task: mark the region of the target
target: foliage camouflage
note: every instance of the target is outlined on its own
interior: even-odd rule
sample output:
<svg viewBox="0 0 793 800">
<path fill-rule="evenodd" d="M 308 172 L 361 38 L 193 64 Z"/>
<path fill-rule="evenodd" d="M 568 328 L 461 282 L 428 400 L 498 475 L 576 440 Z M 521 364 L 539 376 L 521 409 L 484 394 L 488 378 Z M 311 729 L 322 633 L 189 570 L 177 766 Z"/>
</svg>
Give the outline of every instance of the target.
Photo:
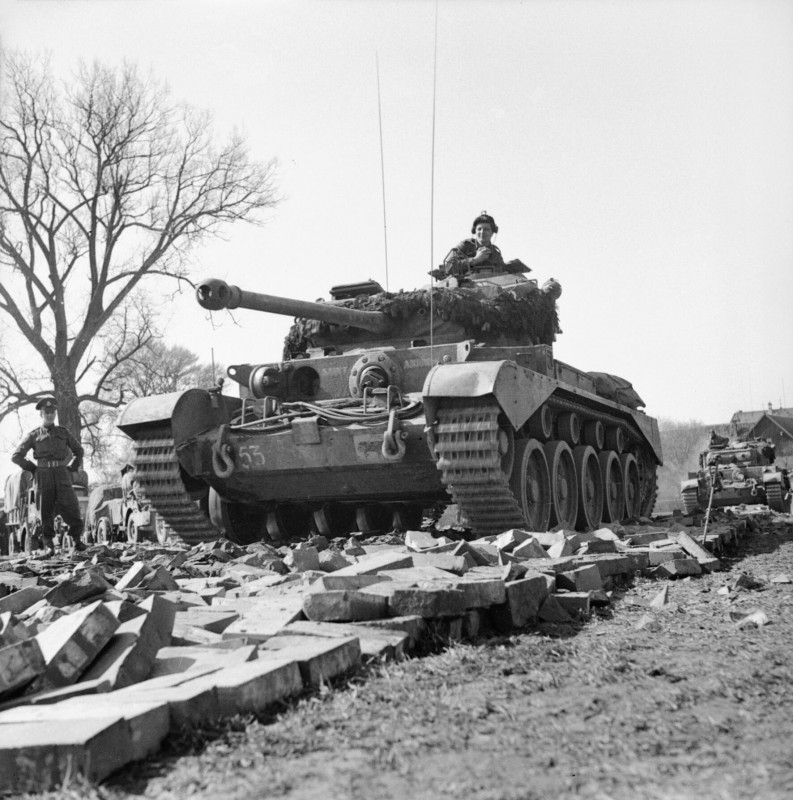
<svg viewBox="0 0 793 800">
<path fill-rule="evenodd" d="M 555 297 L 538 289 L 518 299 L 505 292 L 492 299 L 485 299 L 475 290 L 455 288 L 438 288 L 432 290 L 432 304 L 436 326 L 450 323 L 463 329 L 463 337 L 494 343 L 502 336 L 528 344 L 552 344 L 560 330 Z M 360 295 L 343 303 L 347 307 L 369 311 L 382 311 L 394 320 L 396 327 L 410 329 L 412 320 L 416 322 L 416 328 L 426 327 L 430 310 L 430 292 L 425 289 L 406 292 Z M 312 348 L 339 338 L 342 329 L 335 325 L 311 319 L 297 318 L 285 338 L 283 356 L 285 361 Z M 363 331 L 360 336 L 371 337 Z"/>
</svg>

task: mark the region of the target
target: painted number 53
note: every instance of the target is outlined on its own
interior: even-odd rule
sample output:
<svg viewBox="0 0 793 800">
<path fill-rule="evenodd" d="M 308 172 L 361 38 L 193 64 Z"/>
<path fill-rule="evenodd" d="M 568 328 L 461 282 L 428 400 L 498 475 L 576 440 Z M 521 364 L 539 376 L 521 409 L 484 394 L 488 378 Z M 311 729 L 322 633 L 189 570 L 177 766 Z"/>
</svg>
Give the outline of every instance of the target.
<svg viewBox="0 0 793 800">
<path fill-rule="evenodd" d="M 253 469 L 265 466 L 265 458 L 259 445 L 256 444 L 240 445 L 238 449 L 240 464 L 241 469 Z"/>
</svg>

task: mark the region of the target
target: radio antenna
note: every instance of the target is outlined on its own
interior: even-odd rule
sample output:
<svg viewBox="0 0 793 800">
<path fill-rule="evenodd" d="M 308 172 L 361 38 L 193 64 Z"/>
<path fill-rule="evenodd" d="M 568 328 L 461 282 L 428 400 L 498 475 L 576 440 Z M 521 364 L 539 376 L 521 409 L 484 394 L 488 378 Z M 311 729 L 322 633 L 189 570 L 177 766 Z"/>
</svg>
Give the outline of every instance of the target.
<svg viewBox="0 0 793 800">
<path fill-rule="evenodd" d="M 430 270 L 434 270 L 433 262 L 434 242 L 434 194 L 436 111 L 437 60 L 438 26 L 438 0 L 436 0 L 435 5 L 434 45 L 433 66 L 433 90 L 432 113 L 431 148 L 431 186 L 430 209 Z M 432 278 L 430 289 L 430 358 L 432 358 L 432 349 L 434 345 L 434 306 L 433 302 L 434 288 L 434 278 Z"/>
<path fill-rule="evenodd" d="M 385 183 L 384 160 L 383 135 L 382 123 L 381 104 L 380 78 L 379 71 L 379 57 L 376 51 L 376 66 L 377 86 L 378 108 L 379 135 L 380 143 L 381 177 L 383 212 L 384 240 L 385 262 L 385 272 L 386 292 L 389 288 L 388 267 L 387 229 L 386 216 L 386 202 Z"/>
</svg>

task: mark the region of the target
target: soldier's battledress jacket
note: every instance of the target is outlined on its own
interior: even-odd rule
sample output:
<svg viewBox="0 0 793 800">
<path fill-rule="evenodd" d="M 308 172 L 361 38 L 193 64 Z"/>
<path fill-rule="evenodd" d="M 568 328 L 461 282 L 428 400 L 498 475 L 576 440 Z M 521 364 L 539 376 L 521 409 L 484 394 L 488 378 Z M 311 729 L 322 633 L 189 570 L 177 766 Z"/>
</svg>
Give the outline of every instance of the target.
<svg viewBox="0 0 793 800">
<path fill-rule="evenodd" d="M 34 458 L 38 461 L 62 461 L 65 467 L 73 455 L 77 459 L 73 465 L 75 469 L 79 468 L 82 462 L 84 451 L 80 443 L 67 428 L 57 425 L 48 426 L 40 426 L 30 432 L 15 450 L 11 459 L 13 463 L 23 469 L 34 472 L 38 466 L 27 458 L 27 453 L 32 449 Z"/>
<path fill-rule="evenodd" d="M 487 246 L 491 252 L 489 258 L 484 262 L 472 266 L 471 262 L 476 255 L 480 245 L 474 237 L 462 241 L 448 253 L 444 260 L 444 268 L 448 274 L 457 276 L 481 269 L 491 267 L 504 269 L 505 265 L 501 252 L 498 247 L 491 243 Z"/>
</svg>

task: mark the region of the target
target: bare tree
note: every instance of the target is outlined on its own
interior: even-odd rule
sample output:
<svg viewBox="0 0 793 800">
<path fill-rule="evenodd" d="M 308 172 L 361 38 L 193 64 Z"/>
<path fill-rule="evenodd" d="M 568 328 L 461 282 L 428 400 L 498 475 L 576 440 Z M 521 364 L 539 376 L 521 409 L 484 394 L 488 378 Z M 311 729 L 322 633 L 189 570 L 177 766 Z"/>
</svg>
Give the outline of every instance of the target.
<svg viewBox="0 0 793 800">
<path fill-rule="evenodd" d="M 221 147 L 214 143 L 209 115 L 171 101 L 167 89 L 153 79 L 143 80 L 131 64 L 116 70 L 98 63 L 80 66 L 67 88 L 57 86 L 44 60 L 16 54 L 4 57 L 0 103 L 0 310 L 27 350 L 0 358 L 0 420 L 48 393 L 50 382 L 59 399 L 59 420 L 78 436 L 81 430 L 80 405 L 90 403 L 115 409 L 126 401 L 120 369 L 149 343 L 155 332 L 146 305 L 140 301 L 141 281 L 153 275 L 189 282 L 189 252 L 197 245 L 235 220 L 261 221 L 261 212 L 278 203 L 274 187 L 275 162 L 259 163 L 250 159 L 245 141 L 236 133 Z"/>
</svg>

